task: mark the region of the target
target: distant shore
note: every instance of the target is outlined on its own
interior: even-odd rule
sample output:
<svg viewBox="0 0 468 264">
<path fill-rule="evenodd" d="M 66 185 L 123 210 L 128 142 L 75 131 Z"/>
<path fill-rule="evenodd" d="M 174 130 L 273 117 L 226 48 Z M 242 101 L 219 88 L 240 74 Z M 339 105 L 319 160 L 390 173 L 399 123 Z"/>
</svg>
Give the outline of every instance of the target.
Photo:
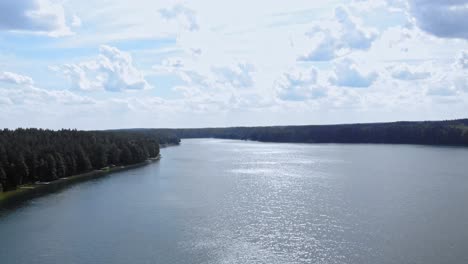
<svg viewBox="0 0 468 264">
<path fill-rule="evenodd" d="M 152 158 L 140 163 L 123 166 L 116 166 L 111 168 L 107 167 L 99 170 L 96 170 L 81 174 L 58 179 L 50 182 L 41 182 L 19 186 L 16 190 L 0 193 L 0 209 L 11 207 L 13 207 L 25 201 L 63 189 L 74 184 L 103 177 L 113 173 L 144 166 L 153 162 L 161 160 L 160 154 L 159 156 Z M 164 145 L 163 147 L 168 147 L 168 145 Z"/>
<path fill-rule="evenodd" d="M 162 134 L 169 134 L 181 139 L 190 138 L 211 138 L 228 139 L 249 140 L 263 142 L 286 143 L 347 143 L 398 144 L 432 145 L 449 146 L 461 146 L 468 147 L 468 118 L 463 119 L 436 121 L 408 121 L 377 123 L 367 123 L 324 125 L 277 126 L 237 127 L 199 128 L 167 129 L 151 129 L 147 130 L 141 129 L 140 133 L 147 131 L 146 133 L 152 132 Z"/>
</svg>

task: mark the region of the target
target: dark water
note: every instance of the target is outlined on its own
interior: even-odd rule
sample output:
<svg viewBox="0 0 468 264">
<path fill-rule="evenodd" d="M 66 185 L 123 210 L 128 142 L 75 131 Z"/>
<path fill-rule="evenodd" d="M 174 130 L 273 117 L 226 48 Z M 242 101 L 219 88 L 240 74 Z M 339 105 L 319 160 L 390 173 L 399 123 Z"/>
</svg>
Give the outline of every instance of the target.
<svg viewBox="0 0 468 264">
<path fill-rule="evenodd" d="M 380 263 L 468 263 L 468 149 L 458 148 L 398 145 L 274 144 L 209 139 L 197 140 L 184 140 L 181 146 L 164 149 L 161 162 L 78 185 L 60 192 L 30 201 L 20 208 L 0 213 L 0 263 L 135 263 Z"/>
</svg>

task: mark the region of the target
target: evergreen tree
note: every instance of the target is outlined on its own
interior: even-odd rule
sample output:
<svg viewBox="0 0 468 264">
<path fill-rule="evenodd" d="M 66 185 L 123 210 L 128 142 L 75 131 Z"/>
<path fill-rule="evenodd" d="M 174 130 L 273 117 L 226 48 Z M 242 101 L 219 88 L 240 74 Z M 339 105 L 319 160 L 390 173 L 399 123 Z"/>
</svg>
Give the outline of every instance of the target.
<svg viewBox="0 0 468 264">
<path fill-rule="evenodd" d="M 54 154 L 56 165 L 57 177 L 60 178 L 67 176 L 66 166 L 63 158 L 61 154 L 59 153 L 55 153 L 55 156 Z"/>
<path fill-rule="evenodd" d="M 57 164 L 55 159 L 53 155 L 52 154 L 48 154 L 46 158 L 47 174 L 48 174 L 46 177 L 48 181 L 56 180 L 58 178 L 57 171 Z"/>
<path fill-rule="evenodd" d="M 6 187 L 6 183 L 7 177 L 6 173 L 1 164 L 0 165 L 0 192 L 2 192 Z"/>
<path fill-rule="evenodd" d="M 6 150 L 3 144 L 0 144 L 0 163 L 4 164 L 4 165 L 8 164 L 8 158 Z"/>
<path fill-rule="evenodd" d="M 17 157 L 17 159 L 15 162 L 15 172 L 17 179 L 16 183 L 18 184 L 16 185 L 20 185 L 26 182 L 27 182 L 29 174 L 29 169 L 25 162 L 23 155 L 19 154 Z"/>
<path fill-rule="evenodd" d="M 38 180 L 44 182 L 48 181 L 48 175 L 50 175 L 50 174 L 47 162 L 44 158 L 40 158 L 38 161 L 37 174 Z"/>
<path fill-rule="evenodd" d="M 121 158 L 120 163 L 125 164 L 131 164 L 133 161 L 132 153 L 128 147 L 126 146 L 125 145 L 122 149 Z"/>
<path fill-rule="evenodd" d="M 77 172 L 77 167 L 76 163 L 75 156 L 74 154 L 70 154 L 65 157 L 66 169 L 66 176 L 68 176 L 75 175 Z"/>
<path fill-rule="evenodd" d="M 38 180 L 37 171 L 38 164 L 37 155 L 35 152 L 29 151 L 28 151 L 25 156 L 25 161 L 27 166 L 29 170 L 29 173 L 28 182 L 33 182 Z"/>
<path fill-rule="evenodd" d="M 108 164 L 108 160 L 106 148 L 102 145 L 98 145 L 95 151 L 95 158 L 93 164 L 95 169 L 100 169 L 104 167 Z"/>
<path fill-rule="evenodd" d="M 120 159 L 121 151 L 114 143 L 110 148 L 108 152 L 108 162 L 113 165 L 119 164 L 120 163 Z"/>
<path fill-rule="evenodd" d="M 81 146 L 78 146 L 75 153 L 76 154 L 76 158 L 77 170 L 78 173 L 85 172 L 89 171 L 92 167 L 90 160 L 87 154 L 86 154 Z"/>
<path fill-rule="evenodd" d="M 56 131 L 37 129 L 19 129 L 15 130 L 3 129 L 0 133 L 0 184 L 3 191 L 14 189 L 19 185 L 39 181 L 48 181 L 89 171 L 93 168 L 100 168 L 115 164 L 131 164 L 142 161 L 151 156 L 159 155 L 159 136 L 156 132 L 144 133 L 129 131 L 89 131 L 65 130 Z M 173 140 L 176 138 L 165 135 L 164 140 Z"/>
</svg>

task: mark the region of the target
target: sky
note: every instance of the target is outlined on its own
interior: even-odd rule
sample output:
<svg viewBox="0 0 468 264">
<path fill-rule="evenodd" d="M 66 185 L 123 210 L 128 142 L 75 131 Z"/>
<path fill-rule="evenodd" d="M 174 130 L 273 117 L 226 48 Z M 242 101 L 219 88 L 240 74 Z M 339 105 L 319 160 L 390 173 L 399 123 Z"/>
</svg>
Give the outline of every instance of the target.
<svg viewBox="0 0 468 264">
<path fill-rule="evenodd" d="M 23 127 L 95 129 L 128 128 L 256 126 L 379 122 L 406 120 L 435 120 L 468 118 L 468 0 L 290 0 L 286 1 L 266 0 L 209 1 L 117 0 L 0 0 L 0 127 L 11 128 Z"/>
</svg>

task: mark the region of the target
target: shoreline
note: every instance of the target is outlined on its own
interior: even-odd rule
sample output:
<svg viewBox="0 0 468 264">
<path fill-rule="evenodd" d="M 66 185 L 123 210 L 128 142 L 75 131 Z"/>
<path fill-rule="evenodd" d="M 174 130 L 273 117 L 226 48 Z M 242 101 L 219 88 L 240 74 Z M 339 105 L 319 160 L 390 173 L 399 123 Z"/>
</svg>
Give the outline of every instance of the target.
<svg viewBox="0 0 468 264">
<path fill-rule="evenodd" d="M 72 185 L 90 180 L 108 176 L 114 173 L 141 167 L 160 160 L 162 155 L 158 155 L 157 157 L 149 159 L 140 163 L 123 166 L 118 166 L 111 168 L 107 167 L 105 168 L 71 176 L 62 178 L 49 182 L 43 182 L 23 185 L 18 187 L 16 190 L 0 193 L 0 210 L 14 207 L 28 200 L 52 193 L 66 188 Z"/>
</svg>

